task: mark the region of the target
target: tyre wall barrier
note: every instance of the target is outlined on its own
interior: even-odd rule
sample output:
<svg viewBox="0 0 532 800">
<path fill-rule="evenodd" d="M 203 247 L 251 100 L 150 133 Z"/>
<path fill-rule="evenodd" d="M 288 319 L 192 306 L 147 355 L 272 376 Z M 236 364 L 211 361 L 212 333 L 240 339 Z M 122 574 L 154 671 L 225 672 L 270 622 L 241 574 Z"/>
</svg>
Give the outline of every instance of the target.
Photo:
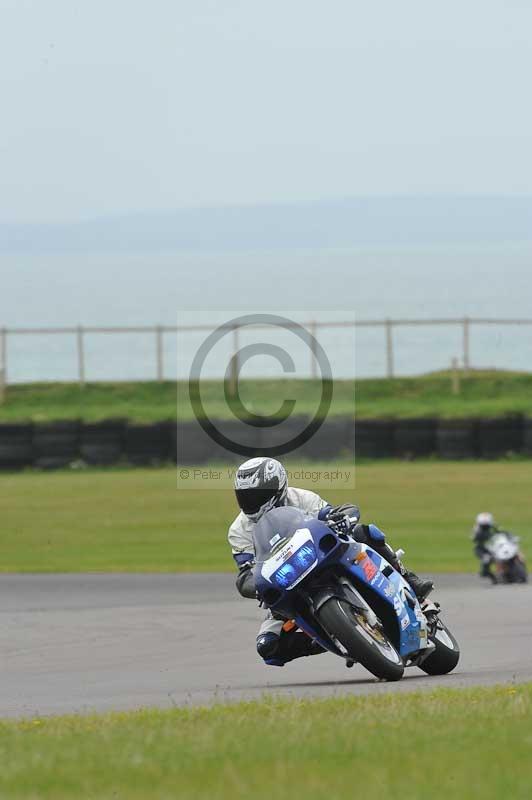
<svg viewBox="0 0 532 800">
<path fill-rule="evenodd" d="M 230 463 L 239 463 L 259 452 L 261 439 L 261 433 L 260 428 L 254 425 L 248 425 L 236 419 L 234 420 L 211 420 L 218 433 L 231 441 L 237 442 L 250 448 L 250 454 L 238 454 L 226 449 L 223 444 L 210 437 L 196 419 L 185 422 L 179 422 L 175 428 L 176 434 L 175 448 L 172 452 L 174 461 L 180 464 L 202 464 L 214 461 Z"/>
<path fill-rule="evenodd" d="M 11 470 L 27 467 L 33 463 L 33 425 L 29 423 L 27 424 L 0 424 L 0 469 Z"/>
<path fill-rule="evenodd" d="M 477 429 L 478 425 L 476 419 L 443 419 L 438 421 L 436 432 L 436 451 L 439 458 L 446 459 L 450 459 L 455 460 L 476 458 L 477 450 Z"/>
<path fill-rule="evenodd" d="M 416 419 L 401 419 L 397 420 L 394 428 L 394 456 L 401 458 L 412 459 L 418 457 L 426 457 L 432 455 L 436 452 L 436 440 L 437 420 L 430 418 L 420 418 Z"/>
<path fill-rule="evenodd" d="M 181 464 L 203 464 L 216 459 L 218 449 L 216 445 L 197 423 L 187 422 L 178 422 L 176 426 L 176 445 L 174 453 L 176 463 Z"/>
<path fill-rule="evenodd" d="M 282 450 L 282 445 L 302 432 L 310 421 L 305 417 L 293 417 L 274 427 L 265 427 L 236 420 L 215 421 L 217 430 L 229 439 L 246 445 L 250 452 L 243 454 L 229 452 L 207 434 L 196 420 L 184 422 L 162 422 L 142 425 L 116 419 L 93 423 L 70 421 L 43 423 L 0 423 L 0 470 L 14 470 L 32 466 L 44 469 L 64 467 L 80 461 L 89 465 L 107 465 L 128 462 L 137 466 L 172 462 L 182 464 L 203 464 L 214 461 L 236 463 L 262 453 L 264 448 L 280 447 L 278 457 L 329 461 L 334 458 L 349 461 L 353 453 L 360 458 L 416 458 L 434 455 L 443 459 L 494 459 L 516 454 L 532 457 L 532 419 L 516 415 L 498 418 L 428 419 L 379 419 L 354 421 L 352 417 L 332 417 L 307 441 L 288 454 Z"/>
<path fill-rule="evenodd" d="M 126 424 L 125 420 L 110 420 L 93 423 L 85 423 L 81 426 L 80 437 L 80 458 L 89 465 L 108 465 L 120 462 L 123 457 Z"/>
<path fill-rule="evenodd" d="M 169 422 L 148 424 L 128 424 L 125 429 L 124 442 L 124 456 L 127 461 L 135 465 L 147 465 L 166 462 L 170 460 L 171 450 L 171 442 L 170 438 L 171 426 Z"/>
<path fill-rule="evenodd" d="M 308 456 L 305 451 L 310 442 L 305 440 L 305 433 L 311 421 L 308 416 L 302 415 L 292 415 L 279 424 L 272 427 L 258 427 L 258 452 L 261 452 L 260 448 L 268 448 L 268 454 L 274 457 L 279 447 L 279 458 L 283 459 L 288 457 L 294 460 L 301 460 Z M 285 451 L 285 446 L 291 443 L 289 455 Z"/>
<path fill-rule="evenodd" d="M 393 457 L 394 453 L 394 439 L 395 421 L 390 419 L 384 420 L 368 420 L 355 421 L 354 430 L 354 445 L 356 457 L 378 458 Z"/>
<path fill-rule="evenodd" d="M 487 418 L 479 419 L 477 431 L 478 443 L 478 454 L 481 459 L 494 459 L 521 452 L 524 446 L 523 435 L 524 428 L 523 416 L 516 416 L 497 418 Z"/>
<path fill-rule="evenodd" d="M 233 451 L 230 446 L 227 450 L 224 445 L 214 443 L 216 458 L 218 461 L 227 462 L 231 464 L 238 464 L 247 459 L 251 458 L 259 453 L 263 437 L 263 431 L 260 426 L 252 421 L 247 422 L 236 419 L 232 420 L 213 420 L 217 431 L 229 441 L 249 448 L 250 452 L 244 454 Z M 271 446 L 275 446 L 275 439 L 273 439 Z"/>
<path fill-rule="evenodd" d="M 33 462 L 36 467 L 43 469 L 54 469 L 66 466 L 79 459 L 80 422 L 67 420 L 34 425 L 33 440 Z"/>
<path fill-rule="evenodd" d="M 277 425 L 266 427 L 251 420 L 212 420 L 213 425 L 220 437 L 225 437 L 220 441 L 214 440 L 207 434 L 196 420 L 178 423 L 176 427 L 176 460 L 180 464 L 206 463 L 210 461 L 219 461 L 229 463 L 239 463 L 263 452 L 263 448 L 272 448 L 280 453 L 284 444 L 294 439 L 305 430 L 309 422 L 309 418 L 302 416 L 293 416 Z M 295 459 L 311 456 L 305 452 L 306 443 L 291 450 L 290 456 Z M 246 448 L 246 452 L 234 452 L 230 443 L 235 443 Z M 347 423 L 343 420 L 344 429 Z M 224 445 L 224 439 L 229 443 Z"/>
<path fill-rule="evenodd" d="M 333 417 L 326 420 L 313 436 L 301 448 L 302 456 L 314 460 L 324 460 L 334 458 L 343 458 L 348 461 L 353 459 L 355 435 L 355 422 L 354 418 Z"/>
<path fill-rule="evenodd" d="M 532 417 L 523 419 L 523 446 L 522 450 L 523 454 L 528 456 L 532 456 Z"/>
</svg>

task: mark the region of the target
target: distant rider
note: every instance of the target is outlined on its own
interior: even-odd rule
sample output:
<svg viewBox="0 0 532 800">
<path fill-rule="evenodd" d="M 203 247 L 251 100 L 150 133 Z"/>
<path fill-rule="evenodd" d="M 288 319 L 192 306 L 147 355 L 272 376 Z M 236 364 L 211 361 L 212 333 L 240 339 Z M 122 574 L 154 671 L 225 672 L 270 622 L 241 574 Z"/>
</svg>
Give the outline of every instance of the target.
<svg viewBox="0 0 532 800">
<path fill-rule="evenodd" d="M 500 530 L 496 524 L 493 514 L 489 512 L 482 512 L 477 515 L 472 533 L 472 537 L 474 544 L 474 553 L 480 562 L 480 577 L 489 578 L 493 584 L 497 583 L 497 579 L 491 568 L 493 563 L 493 557 L 487 545 L 492 536 L 496 533 L 502 532 L 508 533 Z"/>
<path fill-rule="evenodd" d="M 248 460 L 238 468 L 235 479 L 235 493 L 241 512 L 229 528 L 228 539 L 239 571 L 236 581 L 237 589 L 243 597 L 256 598 L 253 574 L 254 558 L 253 531 L 255 525 L 264 514 L 273 508 L 281 506 L 290 506 L 298 508 L 308 515 L 324 521 L 338 522 L 344 520 L 346 516 L 360 520 L 360 509 L 351 504 L 332 506 L 314 492 L 303 489 L 288 487 L 286 470 L 280 462 L 270 458 L 261 457 Z M 285 620 L 275 618 L 269 611 L 259 630 L 257 641 L 257 651 L 266 664 L 280 666 L 296 658 L 323 652 L 322 648 L 303 632 L 295 630 L 293 625 Z M 374 525 L 354 524 L 349 532 L 358 541 L 369 545 L 388 561 L 409 583 L 418 598 L 422 601 L 434 587 L 431 581 L 422 579 L 414 573 L 406 570 L 394 551 L 386 542 L 384 533 Z"/>
</svg>

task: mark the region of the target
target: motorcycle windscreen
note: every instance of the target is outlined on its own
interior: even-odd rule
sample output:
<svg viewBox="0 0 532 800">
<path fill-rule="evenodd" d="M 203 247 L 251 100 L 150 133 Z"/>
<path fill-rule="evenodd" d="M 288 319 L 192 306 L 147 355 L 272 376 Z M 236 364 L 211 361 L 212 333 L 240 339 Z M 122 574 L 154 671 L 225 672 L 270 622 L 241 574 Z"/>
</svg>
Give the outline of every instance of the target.
<svg viewBox="0 0 532 800">
<path fill-rule="evenodd" d="M 284 506 L 279 508 L 275 508 L 263 515 L 255 527 L 253 533 L 256 560 L 258 563 L 266 561 L 271 555 L 282 547 L 293 535 L 295 531 L 305 527 L 310 518 L 297 508 Z"/>
</svg>

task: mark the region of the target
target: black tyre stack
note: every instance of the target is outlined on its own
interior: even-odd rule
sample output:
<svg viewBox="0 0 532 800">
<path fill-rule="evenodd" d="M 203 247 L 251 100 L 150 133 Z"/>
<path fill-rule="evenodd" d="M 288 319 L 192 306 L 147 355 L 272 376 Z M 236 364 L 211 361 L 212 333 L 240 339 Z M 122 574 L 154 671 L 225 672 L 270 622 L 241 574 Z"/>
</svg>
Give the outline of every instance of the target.
<svg viewBox="0 0 532 800">
<path fill-rule="evenodd" d="M 253 420 L 247 421 L 236 419 L 232 420 L 212 420 L 219 433 L 227 439 L 227 447 L 212 441 L 212 446 L 215 459 L 225 462 L 234 463 L 239 463 L 258 454 L 263 438 L 263 431 Z M 275 437 L 278 432 L 275 427 L 268 429 L 268 439 L 271 433 L 272 438 L 268 445 L 275 446 Z M 249 448 L 249 452 L 244 454 L 237 452 L 231 447 L 231 443 Z M 287 438 L 290 438 L 290 432 L 287 431 Z M 291 424 L 291 417 L 286 423 Z"/>
<path fill-rule="evenodd" d="M 170 444 L 167 423 L 154 423 L 152 424 L 130 424 L 125 428 L 124 447 L 125 456 L 128 462 L 140 466 L 162 463 L 170 460 Z"/>
<path fill-rule="evenodd" d="M 43 469 L 62 468 L 80 460 L 90 466 L 104 466 L 125 462 L 137 465 L 161 464 L 171 462 L 182 464 L 204 464 L 210 462 L 236 462 L 263 452 L 263 448 L 281 446 L 302 431 L 308 423 L 308 417 L 293 417 L 277 426 L 265 428 L 236 420 L 215 421 L 218 431 L 229 439 L 247 445 L 249 452 L 245 454 L 229 452 L 205 433 L 197 421 L 137 424 L 117 419 L 91 423 L 75 421 L 61 421 L 44 423 L 0 423 L 0 470 L 15 470 L 31 466 Z M 306 442 L 288 455 L 294 459 L 330 460 L 335 458 L 350 460 L 354 448 L 358 458 L 394 458 L 410 459 L 428 457 L 434 454 L 441 459 L 497 459 L 517 454 L 532 457 L 532 418 L 515 415 L 497 418 L 436 419 L 432 418 L 355 420 L 351 417 L 331 418 Z"/>
<path fill-rule="evenodd" d="M 475 458 L 477 451 L 477 424 L 475 419 L 441 419 L 438 423 L 436 431 L 437 454 L 440 458 L 454 460 L 470 459 Z"/>
<path fill-rule="evenodd" d="M 434 454 L 436 450 L 436 433 L 437 423 L 435 419 L 431 418 L 413 418 L 409 419 L 401 419 L 397 420 L 394 430 L 394 456 L 405 459 L 411 459 L 430 456 Z"/>
<path fill-rule="evenodd" d="M 34 465 L 41 469 L 56 469 L 67 466 L 79 459 L 80 422 L 67 420 L 39 424 L 35 425 L 33 439 Z"/>
<path fill-rule="evenodd" d="M 393 457 L 394 453 L 394 441 L 395 421 L 390 419 L 376 419 L 374 420 L 365 420 L 355 421 L 354 438 L 355 453 L 358 458 L 382 458 Z"/>
<path fill-rule="evenodd" d="M 118 463 L 123 459 L 126 422 L 118 419 L 114 420 L 110 419 L 99 422 L 82 424 L 80 435 L 80 457 L 87 464 L 93 466 L 104 466 Z"/>
<path fill-rule="evenodd" d="M 532 457 L 532 417 L 528 417 L 523 419 L 523 445 L 522 450 L 523 454 Z"/>
<path fill-rule="evenodd" d="M 355 423 L 353 418 L 332 417 L 326 420 L 317 431 L 302 447 L 302 456 L 315 460 L 341 458 L 349 460 L 353 458 L 355 433 Z"/>
<path fill-rule="evenodd" d="M 33 424 L 29 423 L 13 424 L 7 423 L 5 424 L 0 424 L 0 470 L 15 470 L 30 466 L 33 462 Z"/>
<path fill-rule="evenodd" d="M 495 459 L 518 453 L 523 449 L 523 418 L 519 415 L 504 417 L 478 419 L 478 440 L 479 456 L 483 459 Z"/>
<path fill-rule="evenodd" d="M 170 456 L 172 460 L 175 459 L 178 464 L 202 464 L 221 459 L 222 455 L 222 448 L 208 436 L 196 420 L 178 422 L 175 428 L 175 441 L 171 443 L 171 449 Z M 172 440 L 172 432 L 170 436 Z"/>
</svg>

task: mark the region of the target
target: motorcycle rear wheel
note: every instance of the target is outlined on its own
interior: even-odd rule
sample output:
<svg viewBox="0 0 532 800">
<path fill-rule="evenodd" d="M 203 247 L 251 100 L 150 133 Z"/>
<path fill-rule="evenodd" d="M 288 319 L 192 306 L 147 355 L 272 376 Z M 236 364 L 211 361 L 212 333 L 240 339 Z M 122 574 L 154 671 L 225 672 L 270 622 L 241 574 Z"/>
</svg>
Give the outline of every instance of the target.
<svg viewBox="0 0 532 800">
<path fill-rule="evenodd" d="M 350 657 L 361 664 L 376 677 L 389 681 L 396 681 L 402 677 L 404 670 L 404 664 L 399 654 L 380 630 L 371 628 L 358 610 L 346 601 L 333 597 L 326 601 L 316 614 L 319 622 L 328 633 L 340 643 Z"/>
</svg>

